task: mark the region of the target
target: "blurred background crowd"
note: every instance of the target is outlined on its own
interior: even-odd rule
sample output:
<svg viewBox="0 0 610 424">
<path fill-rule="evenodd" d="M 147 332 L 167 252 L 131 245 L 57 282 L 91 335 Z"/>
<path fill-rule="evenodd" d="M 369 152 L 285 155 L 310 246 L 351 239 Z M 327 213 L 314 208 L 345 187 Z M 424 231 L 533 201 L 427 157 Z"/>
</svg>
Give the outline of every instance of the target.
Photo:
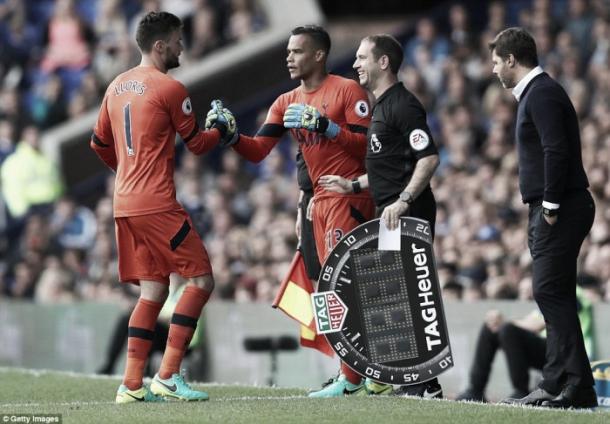
<svg viewBox="0 0 610 424">
<path fill-rule="evenodd" d="M 439 207 L 435 251 L 444 297 L 469 302 L 487 298 L 531 300 L 530 261 L 526 239 L 527 208 L 519 196 L 514 129 L 516 102 L 509 90 L 504 90 L 492 74 L 487 42 L 507 26 L 522 25 L 535 36 L 541 66 L 564 85 L 580 117 L 583 159 L 597 207 L 597 216 L 590 235 L 581 251 L 579 282 L 593 302 L 610 301 L 610 5 L 602 0 L 487 2 L 485 19 L 474 20 L 470 9 L 456 1 L 440 16 L 418 18 L 410 31 L 400 37 L 406 52 L 400 79 L 423 102 L 442 160 L 432 183 Z M 142 1 L 0 0 L 0 165 L 4 210 L 0 219 L 0 297 L 27 299 L 37 302 L 120 301 L 130 298 L 132 287 L 118 284 L 112 212 L 113 176 L 109 173 L 94 205 L 87 205 L 68 195 L 56 166 L 40 152 L 40 132 L 99 106 L 104 89 L 114 76 L 140 61 L 133 40 L 134 26 L 145 11 L 164 9 L 179 15 L 185 21 L 183 67 L 225 44 L 236 42 L 264 28 L 267 21 L 254 0 Z M 191 215 L 211 257 L 216 283 L 215 297 L 243 302 L 271 301 L 293 255 L 297 242 L 294 228 L 298 195 L 294 164 L 296 144 L 287 138 L 259 165 L 247 164 L 229 149 L 203 158 L 195 157 L 178 145 L 176 181 L 178 199 Z"/>
</svg>

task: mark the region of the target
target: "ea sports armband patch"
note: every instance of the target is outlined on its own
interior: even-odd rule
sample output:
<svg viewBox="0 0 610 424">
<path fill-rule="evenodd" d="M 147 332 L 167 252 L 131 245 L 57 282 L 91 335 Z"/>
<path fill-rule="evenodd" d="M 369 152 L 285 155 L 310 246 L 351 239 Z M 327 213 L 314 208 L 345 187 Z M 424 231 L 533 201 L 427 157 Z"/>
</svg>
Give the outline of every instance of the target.
<svg viewBox="0 0 610 424">
<path fill-rule="evenodd" d="M 421 151 L 425 149 L 429 146 L 430 142 L 430 138 L 428 134 L 424 130 L 420 129 L 414 129 L 409 135 L 409 142 L 411 147 L 416 151 Z"/>
</svg>

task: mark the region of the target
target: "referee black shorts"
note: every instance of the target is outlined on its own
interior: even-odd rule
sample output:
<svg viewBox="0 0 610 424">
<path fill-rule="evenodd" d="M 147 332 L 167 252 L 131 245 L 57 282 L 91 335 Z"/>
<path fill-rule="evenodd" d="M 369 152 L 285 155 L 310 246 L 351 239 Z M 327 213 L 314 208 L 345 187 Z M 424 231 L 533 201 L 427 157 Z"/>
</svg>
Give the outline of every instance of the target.
<svg viewBox="0 0 610 424">
<path fill-rule="evenodd" d="M 314 237 L 313 222 L 306 218 L 308 205 L 312 195 L 306 193 L 302 199 L 301 214 L 302 218 L 301 223 L 301 237 L 300 250 L 304 260 L 304 263 L 308 277 L 313 280 L 317 281 L 321 270 L 321 266 L 319 261 Z"/>
</svg>

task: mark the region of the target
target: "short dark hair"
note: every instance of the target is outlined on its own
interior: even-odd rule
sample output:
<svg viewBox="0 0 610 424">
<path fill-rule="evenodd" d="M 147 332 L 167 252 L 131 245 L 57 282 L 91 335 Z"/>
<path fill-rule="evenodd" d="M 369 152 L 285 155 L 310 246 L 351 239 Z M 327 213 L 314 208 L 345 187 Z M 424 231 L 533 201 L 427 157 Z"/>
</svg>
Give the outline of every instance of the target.
<svg viewBox="0 0 610 424">
<path fill-rule="evenodd" d="M 389 60 L 390 68 L 392 73 L 397 74 L 403 61 L 403 50 L 401 45 L 396 38 L 388 34 L 379 34 L 375 35 L 371 35 L 364 38 L 373 44 L 372 52 L 375 60 L 378 60 L 381 56 L 386 55 Z"/>
<path fill-rule="evenodd" d="M 511 54 L 512 54 L 517 62 L 527 67 L 534 67 L 538 65 L 537 49 L 535 41 L 531 35 L 524 29 L 520 27 L 511 27 L 500 32 L 488 45 L 489 49 L 493 52 L 494 48 L 497 55 L 504 60 Z"/>
<path fill-rule="evenodd" d="M 293 35 L 299 35 L 304 34 L 308 36 L 312 39 L 315 48 L 323 50 L 328 57 L 331 47 L 331 42 L 330 37 L 328 33 L 325 29 L 320 26 L 316 25 L 306 25 L 304 26 L 299 26 L 293 29 L 291 33 Z"/>
<path fill-rule="evenodd" d="M 181 29 L 182 25 L 180 18 L 168 12 L 150 12 L 141 19 L 138 25 L 136 33 L 136 41 L 138 46 L 142 52 L 150 52 L 155 41 L 160 39 L 164 40 L 168 40 L 172 32 Z"/>
</svg>

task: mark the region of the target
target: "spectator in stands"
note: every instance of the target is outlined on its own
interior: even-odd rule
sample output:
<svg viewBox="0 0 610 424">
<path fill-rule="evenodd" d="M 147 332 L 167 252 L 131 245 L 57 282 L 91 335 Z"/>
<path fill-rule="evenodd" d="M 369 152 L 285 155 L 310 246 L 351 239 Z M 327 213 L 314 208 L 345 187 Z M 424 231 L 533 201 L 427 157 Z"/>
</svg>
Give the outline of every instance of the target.
<svg viewBox="0 0 610 424">
<path fill-rule="evenodd" d="M 447 40 L 443 35 L 439 35 L 437 29 L 436 25 L 432 19 L 425 17 L 419 20 L 416 25 L 416 35 L 407 44 L 405 50 L 405 60 L 406 64 L 412 64 L 416 63 L 416 56 L 417 48 L 421 46 L 429 50 L 430 58 L 431 62 L 441 66 L 448 55 L 450 46 Z"/>
<path fill-rule="evenodd" d="M 54 256 L 47 258 L 45 268 L 41 274 L 34 291 L 34 300 L 38 303 L 44 304 L 47 303 L 65 303 L 77 300 L 76 294 L 73 286 L 74 281 L 68 270 L 63 265 L 60 259 Z"/>
<path fill-rule="evenodd" d="M 15 152 L 4 161 L 0 170 L 2 186 L 2 192 L 11 216 L 16 219 L 23 218 L 32 207 L 42 207 L 50 204 L 59 198 L 63 190 L 63 186 L 57 166 L 41 152 L 39 132 L 35 126 L 29 126 L 23 130 L 22 139 L 19 143 Z"/>
<path fill-rule="evenodd" d="M 14 268 L 14 278 L 9 288 L 10 297 L 21 299 L 32 299 L 34 295 L 36 279 L 35 272 L 30 268 L 26 262 L 18 262 Z"/>
<path fill-rule="evenodd" d="M 189 56 L 194 59 L 200 58 L 209 52 L 220 46 L 222 41 L 219 29 L 219 18 L 217 10 L 213 7 L 210 0 L 195 0 L 193 7 L 194 9 L 192 15 L 185 19 L 185 30 Z"/>
<path fill-rule="evenodd" d="M 72 96 L 68 106 L 68 117 L 73 120 L 75 120 L 79 117 L 83 115 L 87 112 L 87 102 L 86 98 L 83 93 L 77 92 Z"/>
<path fill-rule="evenodd" d="M 130 40 L 127 37 L 117 38 L 115 45 L 110 48 L 106 48 L 102 46 L 96 50 L 93 60 L 93 68 L 97 77 L 102 85 L 106 86 L 119 74 L 136 65 L 137 61 L 134 48 Z M 99 103 L 99 96 L 97 100 Z"/>
<path fill-rule="evenodd" d="M 414 94 L 420 101 L 425 109 L 432 110 L 435 102 L 435 98 L 429 86 L 427 81 L 419 70 L 413 66 L 404 66 L 401 70 L 399 76 L 406 88 Z"/>
<path fill-rule="evenodd" d="M 458 57 L 464 57 L 469 52 L 469 48 L 473 43 L 474 41 L 472 32 L 470 28 L 469 13 L 463 5 L 458 3 L 451 6 L 449 10 L 449 21 L 450 27 L 449 40 L 451 44 L 451 50 L 453 54 Z"/>
<path fill-rule="evenodd" d="M 138 24 L 144 16 L 151 12 L 157 12 L 161 11 L 161 0 L 141 0 L 141 8 L 139 12 L 130 19 L 129 26 L 129 39 L 131 40 L 135 39 L 135 36 Z"/>
<path fill-rule="evenodd" d="M 195 8 L 194 2 L 191 0 L 161 0 L 161 9 L 168 12 L 172 13 L 180 18 L 184 23 L 184 20 L 192 15 Z"/>
<path fill-rule="evenodd" d="M 25 68 L 31 56 L 36 54 L 36 35 L 35 31 L 31 26 L 27 25 L 26 18 L 27 13 L 26 6 L 26 2 L 17 0 L 4 1 L 1 6 L 0 19 L 6 23 L 0 26 L 0 76 L 4 77 L 8 75 L 12 72 L 12 78 L 9 78 L 11 85 L 18 83 Z"/>
<path fill-rule="evenodd" d="M 98 231 L 93 247 L 88 251 L 87 264 L 88 277 L 94 284 L 105 279 L 114 280 L 118 280 L 117 267 L 118 263 L 116 255 L 114 239 L 109 233 L 109 231 Z"/>
<path fill-rule="evenodd" d="M 486 31 L 494 34 L 500 31 L 506 27 L 506 8 L 504 2 L 500 0 L 494 0 L 489 3 L 488 7 L 487 26 Z"/>
<path fill-rule="evenodd" d="M 11 121 L 4 119 L 0 119 L 0 167 L 5 159 L 13 153 L 15 149 L 14 143 L 15 137 L 15 129 L 14 125 Z"/>
<path fill-rule="evenodd" d="M 94 29 L 97 41 L 96 49 L 110 50 L 117 49 L 122 40 L 129 37 L 127 19 L 121 8 L 121 4 L 120 0 L 98 0 L 98 11 L 94 25 Z"/>
<path fill-rule="evenodd" d="M 88 111 L 92 108 L 97 107 L 99 98 L 102 93 L 103 95 L 103 89 L 100 85 L 93 71 L 88 71 L 82 75 L 82 79 L 78 88 L 78 93 L 83 96 L 85 102 L 85 106 Z"/>
<path fill-rule="evenodd" d="M 50 227 L 51 233 L 61 248 L 66 249 L 81 249 L 86 250 L 93 246 L 95 239 L 97 229 L 95 216 L 89 208 L 81 205 L 77 205 L 73 199 L 67 196 L 58 200 L 54 205 L 54 210 L 50 217 Z"/>
<path fill-rule="evenodd" d="M 260 31 L 265 26 L 265 18 L 258 6 L 256 0 L 229 0 L 230 6 L 230 13 L 228 17 L 228 21 L 226 38 L 230 41 L 235 41 L 244 40 L 253 33 Z"/>
<path fill-rule="evenodd" d="M 591 52 L 591 34 L 594 21 L 594 17 L 589 8 L 587 0 L 568 0 L 567 14 L 565 18 L 565 27 L 570 34 L 571 34 L 579 48 L 586 56 Z"/>
<path fill-rule="evenodd" d="M 102 0 L 99 4 L 99 14 L 94 27 L 97 40 L 97 44 L 94 53 L 93 62 L 93 66 L 102 86 L 106 86 L 115 76 L 131 67 L 135 64 L 137 54 L 129 38 L 127 18 L 124 12 L 121 8 L 121 2 L 114 0 Z M 99 92 L 93 97 L 87 94 L 86 98 L 99 103 Z"/>
<path fill-rule="evenodd" d="M 74 0 L 57 0 L 54 9 L 53 14 L 48 23 L 48 30 L 45 35 L 46 49 L 41 65 L 42 71 L 47 73 L 52 72 L 60 68 L 65 68 L 71 70 L 81 70 L 87 67 L 91 61 L 91 49 L 94 39 L 93 31 L 87 24 L 78 14 L 76 10 Z"/>
<path fill-rule="evenodd" d="M 598 17 L 595 21 L 592 33 L 593 52 L 590 61 L 590 67 L 592 72 L 591 76 L 595 79 L 596 76 L 605 69 L 608 70 L 608 60 L 610 56 L 610 23 L 602 17 Z"/>
<path fill-rule="evenodd" d="M 29 110 L 32 121 L 41 129 L 47 129 L 65 120 L 68 115 L 66 110 L 67 104 L 63 91 L 63 84 L 61 79 L 58 74 L 53 73 L 38 82 L 33 88 L 29 102 Z M 94 100 L 98 100 L 96 95 Z"/>
<path fill-rule="evenodd" d="M 19 135 L 27 124 L 26 119 L 27 114 L 22 108 L 20 95 L 17 89 L 9 87 L 6 87 L 0 91 L 0 119 L 5 119 L 11 122 L 15 127 L 15 134 Z"/>
</svg>

